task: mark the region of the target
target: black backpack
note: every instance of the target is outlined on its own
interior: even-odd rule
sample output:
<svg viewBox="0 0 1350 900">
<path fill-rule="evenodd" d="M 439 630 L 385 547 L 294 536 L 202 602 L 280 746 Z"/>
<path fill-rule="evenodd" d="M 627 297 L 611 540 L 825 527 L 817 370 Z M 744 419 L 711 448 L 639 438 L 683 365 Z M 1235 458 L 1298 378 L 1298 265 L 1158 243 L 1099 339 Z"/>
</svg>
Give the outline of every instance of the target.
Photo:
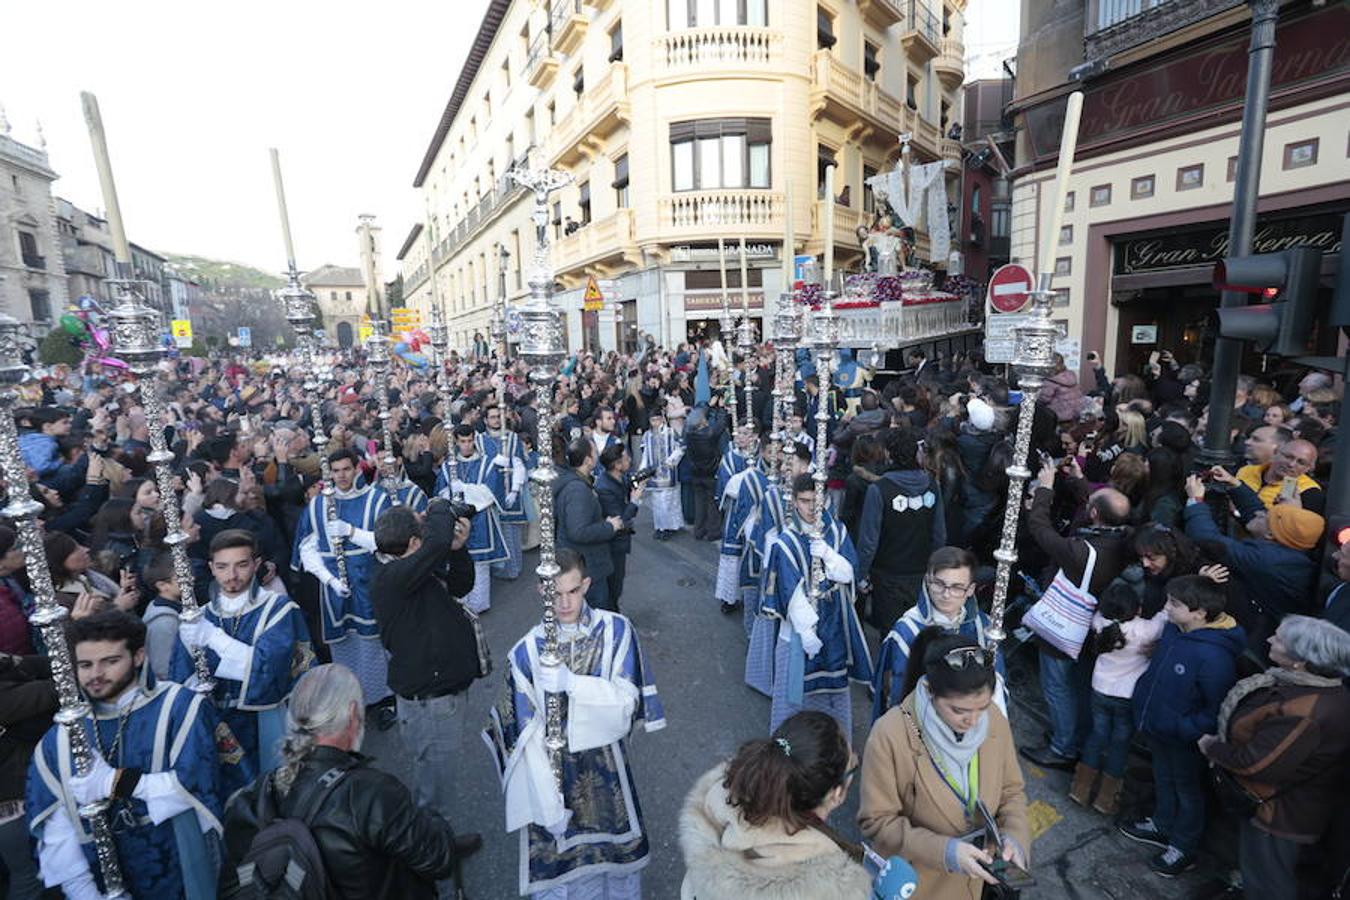
<svg viewBox="0 0 1350 900">
<path fill-rule="evenodd" d="M 259 829 L 253 838 L 246 853 L 236 868 L 237 887 L 227 895 L 232 900 L 323 900 L 334 895 L 319 848 L 310 827 L 319 810 L 341 780 L 347 769 L 336 766 L 323 773 L 309 795 L 291 817 L 280 818 L 275 815 L 277 808 L 273 779 L 268 776 L 259 792 L 256 811 Z"/>
</svg>

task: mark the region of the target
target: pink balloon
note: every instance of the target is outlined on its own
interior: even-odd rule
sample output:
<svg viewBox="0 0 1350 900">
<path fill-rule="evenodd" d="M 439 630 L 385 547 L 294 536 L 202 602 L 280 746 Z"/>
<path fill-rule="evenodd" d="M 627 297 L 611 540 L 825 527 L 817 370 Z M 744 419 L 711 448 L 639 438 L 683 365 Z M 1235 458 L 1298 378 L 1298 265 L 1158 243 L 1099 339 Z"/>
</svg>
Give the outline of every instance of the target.
<svg viewBox="0 0 1350 900">
<path fill-rule="evenodd" d="M 93 330 L 92 335 L 95 343 L 100 351 L 106 350 L 109 345 L 109 338 L 107 329 L 100 328 Z"/>
<path fill-rule="evenodd" d="M 111 357 L 103 357 L 93 360 L 97 363 L 114 368 L 124 369 L 127 368 L 127 364 L 123 361 L 119 359 Z"/>
</svg>

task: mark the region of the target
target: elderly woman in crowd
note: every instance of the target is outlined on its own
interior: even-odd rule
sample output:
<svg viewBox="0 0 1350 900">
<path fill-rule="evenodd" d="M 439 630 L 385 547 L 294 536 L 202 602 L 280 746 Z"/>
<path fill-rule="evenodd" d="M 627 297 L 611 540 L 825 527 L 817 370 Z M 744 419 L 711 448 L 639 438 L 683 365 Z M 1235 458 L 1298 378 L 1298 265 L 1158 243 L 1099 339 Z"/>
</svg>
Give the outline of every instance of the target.
<svg viewBox="0 0 1350 900">
<path fill-rule="evenodd" d="M 1220 708 L 1217 734 L 1201 736 L 1198 746 L 1214 767 L 1220 793 L 1230 810 L 1248 816 L 1242 821 L 1239 857 L 1246 897 L 1264 900 L 1295 900 L 1299 895 L 1297 868 L 1303 847 L 1318 842 L 1347 796 L 1347 756 L 1350 752 L 1350 693 L 1343 680 L 1350 675 L 1350 634 L 1326 621 L 1295 615 L 1285 617 L 1269 640 L 1272 668 L 1238 682 L 1229 692 Z"/>
</svg>

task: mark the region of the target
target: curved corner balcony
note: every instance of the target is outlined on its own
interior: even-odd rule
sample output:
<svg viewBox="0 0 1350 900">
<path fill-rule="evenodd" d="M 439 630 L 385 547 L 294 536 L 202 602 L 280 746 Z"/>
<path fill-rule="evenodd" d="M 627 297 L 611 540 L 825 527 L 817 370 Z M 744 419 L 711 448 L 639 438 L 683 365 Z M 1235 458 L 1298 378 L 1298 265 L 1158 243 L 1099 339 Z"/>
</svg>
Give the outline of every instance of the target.
<svg viewBox="0 0 1350 900">
<path fill-rule="evenodd" d="M 665 241 L 684 241 L 743 235 L 748 238 L 773 239 L 782 237 L 785 209 L 784 194 L 758 189 L 721 189 L 677 192 L 661 196 L 658 206 L 659 223 L 655 239 Z"/>
<path fill-rule="evenodd" d="M 551 166 L 569 167 L 598 152 L 604 141 L 631 119 L 626 63 L 616 62 L 610 65 L 605 77 L 591 89 L 583 93 L 574 106 L 560 118 L 546 144 L 546 156 Z"/>
<path fill-rule="evenodd" d="M 939 55 L 933 60 L 933 68 L 940 81 L 947 90 L 954 90 L 962 84 L 965 78 L 964 53 L 964 47 L 961 39 L 948 37 L 941 40 Z"/>
<path fill-rule="evenodd" d="M 634 218 L 632 209 L 619 209 L 609 216 L 589 222 L 551 245 L 551 258 L 555 273 L 566 281 L 583 273 L 607 276 L 624 268 L 629 260 L 635 259 L 639 256 L 634 238 Z"/>
<path fill-rule="evenodd" d="M 779 32 L 759 26 L 724 26 L 673 30 L 654 39 L 653 69 L 655 78 L 662 83 L 693 79 L 700 80 L 733 77 L 762 77 L 776 67 L 781 66 L 783 37 Z"/>
</svg>

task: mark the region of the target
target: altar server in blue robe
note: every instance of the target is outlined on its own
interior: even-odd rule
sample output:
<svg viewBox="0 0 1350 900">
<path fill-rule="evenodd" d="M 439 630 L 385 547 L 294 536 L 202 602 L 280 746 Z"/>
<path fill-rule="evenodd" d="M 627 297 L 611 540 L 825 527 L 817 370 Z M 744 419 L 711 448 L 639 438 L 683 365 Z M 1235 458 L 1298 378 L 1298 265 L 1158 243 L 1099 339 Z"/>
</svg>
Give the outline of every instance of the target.
<svg viewBox="0 0 1350 900">
<path fill-rule="evenodd" d="M 278 746 L 285 734 L 285 705 L 296 680 L 315 663 L 315 655 L 302 610 L 285 594 L 279 578 L 265 585 L 259 583 L 260 555 L 256 538 L 249 532 L 232 528 L 215 535 L 210 545 L 210 569 L 213 580 L 204 616 L 196 623 L 179 623 L 179 640 L 170 663 L 170 678 L 188 686 L 196 682 L 193 651 L 200 647 L 206 654 L 207 666 L 216 682 L 212 697 L 221 718 L 237 743 L 237 748 L 224 748 L 221 771 L 222 796 L 226 797 L 280 764 Z"/>
<path fill-rule="evenodd" d="M 497 494 L 498 517 L 504 540 L 507 558 L 493 565 L 493 572 L 506 580 L 513 580 L 519 576 L 523 563 L 522 534 L 527 518 L 525 503 L 527 467 L 525 450 L 519 435 L 508 427 L 505 421 L 505 411 L 491 401 L 484 410 L 486 430 L 482 436 L 483 452 L 500 471 L 501 476 Z"/>
<path fill-rule="evenodd" d="M 755 447 L 757 440 L 757 433 L 752 424 L 743 423 L 736 431 L 732 443 L 723 451 L 715 478 L 714 500 L 723 512 L 728 508 L 725 493 L 728 483 L 733 477 L 747 468 L 756 456 Z"/>
<path fill-rule="evenodd" d="M 756 503 L 745 528 L 747 537 L 741 575 L 744 609 L 749 637 L 744 677 L 747 685 L 768 697 L 772 696 L 779 619 L 769 611 L 762 609 L 764 561 L 775 537 L 782 528 L 790 505 L 790 486 L 793 479 L 810 471 L 812 454 L 803 444 L 787 445 L 786 485 L 769 483 L 766 477 L 760 491 L 751 491 L 751 497 L 741 501 Z"/>
<path fill-rule="evenodd" d="M 67 631 L 79 684 L 91 704 L 91 712 L 77 722 L 88 736 L 94 755 L 86 775 L 76 776 L 66 726 L 54 725 L 44 736 L 29 764 L 25 803 L 30 830 L 36 841 L 40 873 L 47 887 L 60 887 L 67 898 L 94 900 L 107 892 L 95 852 L 91 827 L 78 813 L 80 806 L 109 799 L 108 816 L 123 882 L 132 898 L 209 900 L 215 896 L 221 805 L 217 774 L 217 717 L 209 698 L 172 682 L 155 683 L 145 667 L 145 625 L 137 618 L 119 610 L 108 610 L 71 622 Z"/>
<path fill-rule="evenodd" d="M 509 652 L 504 691 L 483 734 L 501 778 L 505 799 L 507 831 L 520 831 L 520 893 L 560 900 L 602 897 L 612 900 L 637 900 L 643 896 L 640 875 L 650 859 L 649 843 L 629 762 L 627 738 L 638 722 L 649 732 L 665 727 L 664 713 L 635 629 L 623 615 L 588 607 L 584 600 L 589 583 L 581 556 L 571 550 L 558 551 L 557 606 L 561 665 L 545 666 L 540 661 L 545 629 L 538 624 Z M 561 758 L 562 788 L 559 792 L 545 743 L 545 695 L 561 693 L 562 732 L 567 744 Z"/>
<path fill-rule="evenodd" d="M 480 448 L 477 434 L 471 425 L 461 424 L 453 429 L 453 439 L 448 456 L 438 469 L 436 491 L 438 496 L 471 504 L 478 511 L 471 520 L 471 530 L 467 547 L 476 567 L 474 589 L 464 600 L 465 607 L 477 615 L 490 609 L 491 565 L 507 560 L 507 549 L 499 517 L 498 496 L 503 495 L 504 471 Z"/>
<path fill-rule="evenodd" d="M 776 533 L 766 558 L 761 611 L 781 622 L 776 650 L 770 728 L 771 732 L 789 716 L 805 708 L 831 713 L 852 741 L 852 710 L 849 681 L 871 684 L 873 672 L 870 655 L 854 605 L 854 575 L 858 557 L 846 530 L 826 509 L 822 514 L 821 537 L 816 538 L 815 484 L 809 475 L 800 475 L 792 483 L 792 505 L 782 529 Z M 823 572 L 819 597 L 811 598 L 811 571 L 813 559 L 821 559 Z"/>
<path fill-rule="evenodd" d="M 768 464 L 760 452 L 760 446 L 755 442 L 743 443 L 747 456 L 736 455 L 742 461 L 739 469 L 731 473 L 727 453 L 718 474 L 718 495 L 723 514 L 723 522 L 715 596 L 720 602 L 723 613 L 730 614 L 742 606 L 743 594 L 741 579 L 742 568 L 748 537 L 748 526 L 753 524 L 755 512 L 768 485 L 766 474 Z M 745 618 L 748 638 L 752 616 L 748 614 Z M 737 438 L 749 430 L 743 426 Z M 742 500 L 747 491 L 749 496 Z M 724 472 L 730 472 L 724 479 Z"/>
<path fill-rule="evenodd" d="M 379 638 L 369 586 L 374 564 L 374 525 L 380 514 L 390 506 L 389 496 L 377 485 L 358 485 L 359 458 L 355 452 L 344 447 L 328 455 L 335 490 L 332 497 L 338 515 L 332 522 L 327 519 L 325 505 L 330 500 L 321 493 L 310 500 L 297 526 L 291 566 L 314 574 L 320 582 L 320 608 L 324 641 L 330 651 L 333 661 L 349 667 L 362 683 L 367 706 L 390 703 L 393 695 L 387 684 L 387 655 Z M 345 583 L 339 576 L 335 547 L 341 546 L 347 577 Z"/>
</svg>

